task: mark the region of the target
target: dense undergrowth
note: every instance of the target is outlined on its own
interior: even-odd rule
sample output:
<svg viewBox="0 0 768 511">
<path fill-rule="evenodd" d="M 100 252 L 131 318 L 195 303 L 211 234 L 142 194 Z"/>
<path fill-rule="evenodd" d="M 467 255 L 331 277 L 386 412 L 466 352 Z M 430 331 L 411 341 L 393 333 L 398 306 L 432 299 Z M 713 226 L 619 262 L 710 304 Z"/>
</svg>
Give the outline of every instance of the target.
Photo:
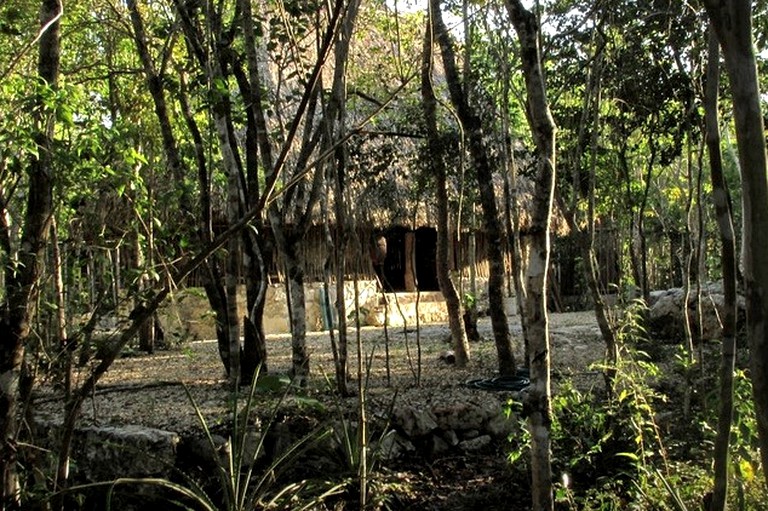
<svg viewBox="0 0 768 511">
<path fill-rule="evenodd" d="M 698 360 L 691 365 L 679 345 L 649 339 L 642 325 L 643 307 L 641 303 L 625 309 L 618 328 L 621 350 L 611 394 L 602 387 L 579 391 L 570 381 L 562 381 L 552 400 L 552 468 L 557 508 L 564 510 L 592 510 L 645 509 L 678 511 L 707 509 L 712 487 L 712 457 L 717 419 L 717 366 L 719 362 L 719 343 L 708 343 L 698 346 Z M 768 494 L 758 451 L 758 435 L 750 382 L 746 365 L 746 347 L 740 351 L 740 368 L 735 372 L 734 417 L 731 434 L 729 496 L 730 510 L 768 510 Z M 509 459 L 513 464 L 526 464 L 528 438 L 513 437 Z M 520 407 L 519 403 L 509 402 L 510 411 Z M 693 395 L 689 405 L 685 404 L 687 397 Z"/>
</svg>

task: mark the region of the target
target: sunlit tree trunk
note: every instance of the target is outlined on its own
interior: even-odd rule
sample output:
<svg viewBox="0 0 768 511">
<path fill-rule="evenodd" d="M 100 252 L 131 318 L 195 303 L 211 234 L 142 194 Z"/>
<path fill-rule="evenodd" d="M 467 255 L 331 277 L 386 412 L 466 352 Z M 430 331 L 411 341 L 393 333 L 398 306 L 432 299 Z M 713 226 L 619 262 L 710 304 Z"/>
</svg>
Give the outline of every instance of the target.
<svg viewBox="0 0 768 511">
<path fill-rule="evenodd" d="M 722 157 L 720 147 L 721 140 L 719 126 L 718 104 L 720 67 L 719 62 L 720 55 L 717 39 L 714 33 L 710 30 L 709 39 L 709 49 L 706 79 L 704 104 L 706 120 L 706 141 L 709 154 L 714 203 L 721 244 L 721 264 L 723 279 L 724 296 L 722 344 L 719 378 L 719 406 L 717 432 L 713 456 L 714 462 L 714 486 L 710 511 L 723 511 L 726 506 L 728 489 L 729 443 L 733 411 L 733 376 L 735 365 L 737 313 L 736 288 L 736 249 L 730 193 L 723 172 Z"/>
<path fill-rule="evenodd" d="M 275 243 L 282 257 L 286 270 L 293 351 L 291 373 L 298 384 L 306 383 L 310 370 L 309 354 L 306 347 L 306 306 L 304 286 L 304 261 L 299 247 L 312 224 L 314 209 L 321 197 L 323 174 L 319 169 L 315 169 L 308 191 L 302 178 L 281 196 L 280 205 L 275 201 L 269 209 L 269 218 L 275 237 Z M 335 172 L 342 172 L 341 192 L 337 190 L 335 200 L 343 200 L 343 148 L 338 146 L 343 136 L 342 128 L 346 98 L 346 64 L 351 36 L 357 15 L 358 1 L 353 1 L 343 9 L 345 3 L 338 0 L 328 12 L 327 26 L 319 47 L 320 54 L 325 58 L 333 40 L 335 56 L 334 76 L 330 97 L 321 121 L 314 130 L 310 121 L 313 117 L 319 94 L 318 89 L 310 88 L 307 97 L 310 113 L 307 117 L 302 144 L 295 168 L 295 175 L 304 175 L 311 155 L 321 141 L 322 154 L 329 159 L 328 165 L 332 165 Z M 343 365 L 344 382 L 346 382 L 346 326 L 340 323 L 338 349 L 334 356 L 338 380 Z M 337 305 L 343 304 L 343 263 L 337 269 Z M 346 313 L 339 313 L 339 322 L 346 320 Z M 339 228 L 344 218 L 335 218 Z M 319 84 L 320 68 L 316 69 Z M 337 206 L 335 215 L 341 216 Z M 335 239 L 337 246 L 343 240 Z M 282 175 L 287 181 L 291 177 Z M 344 247 L 336 246 L 340 252 Z M 344 387 L 342 394 L 348 393 Z M 289 220 L 293 225 L 286 225 Z"/>
<path fill-rule="evenodd" d="M 509 100 L 511 76 L 509 69 L 510 53 L 505 43 L 500 60 L 499 69 L 501 73 L 502 89 L 502 109 L 501 113 L 504 138 L 504 159 L 506 172 L 504 174 L 505 215 L 508 249 L 510 253 L 511 271 L 511 282 L 514 288 L 517 311 L 520 319 L 524 343 L 524 364 L 527 368 L 529 353 L 527 326 L 527 320 L 524 313 L 526 294 L 524 279 L 524 261 L 520 231 L 520 211 L 518 170 L 511 139 L 510 114 L 511 110 Z"/>
<path fill-rule="evenodd" d="M 0 508 L 15 509 L 20 507 L 19 483 L 17 467 L 17 454 L 19 381 L 26 347 L 35 315 L 43 255 L 47 245 L 52 215 L 54 166 L 53 161 L 54 124 L 56 115 L 46 107 L 41 94 L 37 99 L 34 111 L 35 137 L 38 153 L 36 157 L 32 157 L 27 170 L 27 203 L 17 260 L 6 265 L 6 281 L 5 300 L 0 307 L 0 402 L 0 472 L 2 476 L 2 491 Z M 39 40 L 37 77 L 41 80 L 40 86 L 55 89 L 58 81 L 60 60 L 60 30 L 59 19 L 64 8 L 59 0 L 42 0 L 40 12 L 40 23 L 45 29 Z"/>
<path fill-rule="evenodd" d="M 68 338 L 67 319 L 67 306 L 65 294 L 65 286 L 63 277 L 64 265 L 58 237 L 58 227 L 54 218 L 52 218 L 51 233 L 51 247 L 52 255 L 54 292 L 56 307 L 56 338 L 55 349 L 63 377 L 65 399 L 69 398 L 71 392 L 72 376 L 72 366 L 73 350 Z"/>
<path fill-rule="evenodd" d="M 436 118 L 436 109 L 437 103 L 432 84 L 433 56 L 433 41 L 432 24 L 428 22 L 425 31 L 421 75 L 421 84 L 422 104 L 425 116 L 430 169 L 435 178 L 437 202 L 437 239 L 436 256 L 437 274 L 439 285 L 446 302 L 450 329 L 456 364 L 459 368 L 466 366 L 470 357 L 470 350 L 461 309 L 461 303 L 454 284 L 450 277 L 449 258 L 449 227 L 448 198 L 443 146 L 440 141 Z M 430 11 L 430 21 L 433 16 Z"/>
<path fill-rule="evenodd" d="M 711 24 L 721 45 L 731 90 L 743 191 L 742 199 L 743 215 L 743 273 L 746 298 L 747 324 L 747 336 L 749 340 L 751 373 L 762 464 L 765 469 L 768 465 L 768 246 L 765 242 L 765 234 L 768 230 L 768 177 L 766 159 L 766 146 L 758 77 L 752 34 L 752 2 L 747 0 L 704 0 Z"/>
<path fill-rule="evenodd" d="M 528 415 L 528 425 L 531 436 L 532 511 L 552 511 L 553 505 L 550 435 L 551 431 L 550 350 L 546 296 L 550 249 L 549 235 L 555 183 L 555 140 L 556 128 L 549 109 L 539 41 L 539 26 L 535 15 L 524 8 L 520 0 L 506 0 L 506 6 L 520 42 L 522 65 L 526 85 L 528 118 L 536 148 L 537 163 L 530 232 L 530 245 L 526 279 L 527 295 L 525 311 L 528 321 L 531 381 L 527 401 L 524 405 Z"/>
<path fill-rule="evenodd" d="M 502 248 L 502 230 L 496 201 L 492 168 L 487 148 L 483 139 L 481 120 L 469 104 L 462 88 L 456 65 L 455 53 L 446 27 L 442 18 L 440 0 L 430 0 L 430 6 L 433 17 L 434 36 L 440 47 L 451 101 L 464 128 L 469 144 L 469 149 L 477 175 L 480 200 L 483 212 L 483 222 L 487 238 L 487 256 L 489 263 L 488 293 L 491 322 L 498 355 L 499 373 L 503 375 L 514 375 L 516 371 L 514 355 L 504 303 L 505 289 L 505 275 L 504 254 Z"/>
</svg>

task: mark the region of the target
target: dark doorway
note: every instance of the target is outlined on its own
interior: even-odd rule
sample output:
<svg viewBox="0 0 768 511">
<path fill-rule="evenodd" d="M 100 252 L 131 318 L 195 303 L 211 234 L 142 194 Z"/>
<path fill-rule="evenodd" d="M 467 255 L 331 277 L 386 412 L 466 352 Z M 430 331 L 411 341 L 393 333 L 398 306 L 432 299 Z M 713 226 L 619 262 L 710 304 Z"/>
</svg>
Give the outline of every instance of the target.
<svg viewBox="0 0 768 511">
<path fill-rule="evenodd" d="M 429 227 L 420 227 L 415 232 L 415 269 L 418 288 L 421 291 L 439 291 L 439 284 L 437 279 L 436 262 L 436 252 L 437 234 L 436 229 Z"/>
<path fill-rule="evenodd" d="M 389 229 L 384 233 L 386 240 L 386 255 L 380 269 L 380 275 L 385 292 L 405 291 L 405 263 L 406 259 L 405 242 L 406 228 L 401 226 L 397 226 Z"/>
</svg>

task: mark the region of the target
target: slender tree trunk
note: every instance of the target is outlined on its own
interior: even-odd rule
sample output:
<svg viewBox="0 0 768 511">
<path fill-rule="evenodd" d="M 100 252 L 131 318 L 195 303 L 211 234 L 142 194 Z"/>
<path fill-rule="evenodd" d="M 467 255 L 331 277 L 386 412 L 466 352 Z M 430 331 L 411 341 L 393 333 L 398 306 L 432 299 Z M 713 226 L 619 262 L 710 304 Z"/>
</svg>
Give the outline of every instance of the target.
<svg viewBox="0 0 768 511">
<path fill-rule="evenodd" d="M 526 313 L 528 321 L 531 384 L 527 401 L 528 422 L 531 438 L 532 511 L 551 511 L 554 507 L 552 486 L 550 434 L 551 428 L 550 349 L 546 297 L 550 249 L 549 235 L 555 183 L 555 139 L 556 129 L 549 107 L 539 41 L 539 26 L 535 15 L 524 8 L 520 0 L 506 0 L 506 6 L 520 41 L 523 72 L 526 84 L 528 118 L 536 148 L 538 161 L 537 165 L 531 222 L 530 248 L 527 271 L 527 286 Z"/>
<path fill-rule="evenodd" d="M 141 221 L 136 221 L 134 225 L 133 242 L 134 259 L 135 267 L 139 274 L 137 284 L 136 295 L 134 299 L 138 304 L 143 300 L 143 294 L 149 287 L 149 281 L 147 273 L 148 262 L 145 256 L 145 249 L 142 245 L 140 230 Z M 154 353 L 155 343 L 155 326 L 154 321 L 149 321 L 143 324 L 139 332 L 139 349 L 149 354 Z M 135 175 L 135 179 L 140 179 L 140 167 L 138 166 L 134 169 Z M 147 243 L 152 235 L 147 232 Z M 138 197 L 133 197 L 132 201 L 138 201 Z M 147 255 L 152 252 L 147 248 Z M 151 221 L 144 225 L 152 225 Z"/>
<path fill-rule="evenodd" d="M 637 232 L 638 230 L 635 210 L 636 206 L 634 197 L 631 188 L 631 184 L 633 180 L 631 173 L 627 156 L 628 149 L 626 140 L 621 140 L 618 154 L 619 166 L 622 171 L 626 196 L 626 202 L 629 206 L 629 226 L 628 253 L 633 280 L 636 287 L 640 288 L 643 280 L 639 253 Z"/>
<path fill-rule="evenodd" d="M 284 194 L 281 208 L 274 204 L 269 211 L 270 221 L 275 235 L 276 245 L 283 258 L 288 280 L 289 309 L 291 316 L 293 356 L 292 374 L 299 384 L 305 383 L 310 371 L 309 355 L 306 346 L 306 306 L 303 285 L 304 262 L 300 257 L 298 246 L 311 225 L 313 211 L 321 196 L 323 172 L 316 170 L 305 202 L 300 205 L 293 187 Z M 348 58 L 350 41 L 360 2 L 356 0 L 348 4 L 346 10 L 340 9 L 343 2 L 335 4 L 333 12 L 329 12 L 330 23 L 320 50 L 321 54 L 328 50 L 329 36 L 335 41 L 334 54 L 335 58 L 334 77 L 329 103 L 315 135 L 310 134 L 311 126 L 307 125 L 303 144 L 297 159 L 296 173 L 304 173 L 310 156 L 322 137 L 324 154 L 330 156 L 329 152 L 343 137 L 344 112 L 346 97 L 346 63 Z M 338 183 L 336 194 L 336 222 L 338 227 L 343 227 L 343 199 L 344 159 L 343 148 L 338 146 L 333 151 Z M 338 381 L 346 381 L 346 314 L 342 308 L 339 317 L 339 342 L 335 360 Z M 337 305 L 343 305 L 343 286 L 344 268 L 343 261 L 337 266 Z M 286 232 L 284 221 L 292 211 L 295 223 L 290 234 Z M 317 90 L 313 88 L 310 103 L 310 111 L 315 108 L 317 97 Z M 343 239 L 337 238 L 335 249 L 343 254 Z M 337 31 L 336 23 L 343 11 L 343 16 Z M 342 395 L 348 392 L 343 384 Z M 300 182 L 297 187 L 305 186 Z"/>
<path fill-rule="evenodd" d="M 187 170 L 179 154 L 178 145 L 174 136 L 162 82 L 162 77 L 158 75 L 150 56 L 143 21 L 135 0 L 128 0 L 126 4 L 129 10 L 134 33 L 134 39 L 161 130 L 166 166 L 175 180 L 182 185 L 179 200 L 179 211 L 190 215 L 193 209 L 191 196 L 183 184 L 187 175 Z M 200 216 L 198 221 L 201 245 L 206 245 L 212 241 L 211 190 L 203 139 L 192 114 L 187 97 L 185 76 L 181 73 L 181 89 L 178 97 L 182 113 L 193 140 L 195 149 L 195 158 L 197 163 L 200 203 Z M 227 299 L 223 273 L 217 260 L 212 259 L 205 262 L 205 270 L 203 274 L 203 286 L 215 317 L 215 327 L 220 357 L 228 374 L 229 372 L 229 341 Z M 179 228 L 184 228 L 188 222 L 182 221 Z M 186 32 L 189 40 L 192 36 Z"/>
<path fill-rule="evenodd" d="M 238 237 L 234 236 L 229 239 L 227 257 L 225 282 L 226 288 L 227 327 L 228 349 L 228 374 L 231 387 L 235 388 L 239 385 L 241 376 L 240 357 L 240 330 L 238 312 L 238 297 L 237 290 L 239 282 L 239 263 L 240 241 Z M 239 174 L 234 167 L 234 160 L 229 142 L 228 136 L 221 136 L 222 124 L 223 119 L 219 118 L 217 122 L 220 139 L 221 150 L 225 154 L 224 158 L 227 163 L 228 170 L 227 183 L 227 215 L 230 226 L 235 225 L 240 217 L 240 197 Z"/>
<path fill-rule="evenodd" d="M 244 215 L 244 183 L 242 183 L 242 165 L 237 148 L 231 123 L 232 116 L 229 91 L 219 89 L 217 84 L 228 83 L 226 70 L 228 46 L 231 43 L 223 33 L 221 13 L 213 10 L 208 12 L 214 49 L 208 57 L 207 74 L 209 93 L 213 99 L 211 107 L 213 123 L 217 137 L 224 170 L 227 178 L 226 212 L 229 225 L 234 227 Z M 241 350 L 238 287 L 240 282 L 241 242 L 240 237 L 232 236 L 228 242 L 225 270 L 225 285 L 226 295 L 229 382 L 233 389 L 241 384 Z"/>
<path fill-rule="evenodd" d="M 345 173 L 345 158 L 343 154 L 338 154 L 334 164 L 331 163 L 334 188 L 335 234 L 333 253 L 336 272 L 335 276 L 336 292 L 337 330 L 337 350 L 335 360 L 335 373 L 338 391 L 342 396 L 349 393 L 347 382 L 348 346 L 345 279 L 346 273 L 346 248 L 348 244 L 348 232 L 344 177 Z"/>
<path fill-rule="evenodd" d="M 508 68 L 509 57 L 508 48 L 504 45 L 500 66 L 502 85 L 502 122 L 504 138 L 504 169 L 505 219 L 507 231 L 507 241 L 511 265 L 511 282 L 514 288 L 514 295 L 518 313 L 520 320 L 524 343 L 524 352 L 523 363 L 527 368 L 529 355 L 527 327 L 527 322 L 524 312 L 526 293 L 523 279 L 524 269 L 524 262 L 520 232 L 520 213 L 517 165 L 511 140 L 510 127 L 510 107 L 509 100 L 511 75 Z"/>
<path fill-rule="evenodd" d="M 250 98 L 248 111 L 246 162 L 247 160 L 247 189 L 246 202 L 249 208 L 255 207 L 260 197 L 259 166 L 257 157 L 259 152 L 264 169 L 273 169 L 274 162 L 263 101 L 262 85 L 263 81 L 259 69 L 256 32 L 250 0 L 239 0 L 240 6 L 248 74 L 248 78 L 241 87 Z M 266 240 L 251 230 L 244 234 L 244 251 L 247 315 L 245 319 L 243 359 L 244 381 L 249 382 L 257 366 L 261 372 L 268 372 L 266 339 L 263 323 L 263 316 L 268 278 L 265 257 L 269 251 Z"/>
<path fill-rule="evenodd" d="M 650 289 L 647 258 L 648 254 L 647 245 L 647 237 L 645 229 L 645 211 L 646 211 L 656 157 L 657 149 L 653 133 L 649 137 L 648 144 L 650 148 L 650 155 L 647 165 L 643 196 L 637 212 L 637 220 L 636 224 L 639 241 L 640 273 L 640 281 L 639 283 L 643 300 L 648 303 L 650 296 Z"/>
<path fill-rule="evenodd" d="M 67 309 L 63 276 L 63 263 L 61 251 L 59 245 L 58 228 L 54 217 L 51 226 L 51 243 L 54 277 L 54 288 L 56 308 L 56 321 L 57 333 L 55 349 L 57 353 L 58 365 L 63 372 L 63 379 L 65 400 L 69 398 L 71 392 L 73 348 L 68 338 L 67 327 Z"/>
<path fill-rule="evenodd" d="M 286 271 L 286 275 L 288 290 L 289 309 L 292 340 L 292 357 L 291 376 L 296 385 L 305 386 L 310 373 L 310 356 L 306 344 L 306 315 L 303 265 L 298 261 L 298 256 L 293 250 L 298 249 L 296 242 L 291 242 L 284 247 L 283 255 Z"/>
<path fill-rule="evenodd" d="M 704 103 L 706 122 L 706 141 L 709 154 L 714 203 L 721 244 L 721 263 L 723 279 L 724 297 L 722 345 L 719 375 L 719 405 L 717 431 L 714 449 L 714 486 L 712 500 L 709 511 L 723 511 L 726 507 L 728 489 L 729 443 L 733 412 L 733 374 L 735 366 L 737 310 L 736 291 L 736 251 L 730 193 L 724 176 L 720 146 L 721 140 L 719 128 L 718 104 L 720 67 L 718 42 L 714 33 L 710 28 L 708 62 Z"/>
<path fill-rule="evenodd" d="M 431 21 L 433 15 L 431 11 L 425 31 L 421 74 L 421 86 L 422 102 L 425 118 L 429 151 L 431 171 L 435 177 L 435 182 L 437 201 L 437 241 L 436 254 L 437 274 L 439 285 L 446 302 L 452 341 L 457 367 L 465 367 L 470 359 L 470 349 L 462 315 L 460 299 L 450 275 L 449 260 L 449 228 L 448 199 L 444 153 L 437 128 L 436 113 L 437 102 L 432 84 L 433 56 L 433 29 Z"/>
<path fill-rule="evenodd" d="M 593 71 L 595 93 L 592 105 L 592 136 L 590 144 L 591 159 L 589 170 L 587 225 L 588 229 L 586 242 L 582 243 L 582 256 L 586 264 L 587 280 L 595 308 L 596 319 L 606 347 L 606 369 L 604 374 L 607 392 L 610 396 L 613 391 L 613 384 L 619 360 L 619 348 L 614 326 L 608 307 L 603 298 L 603 292 L 600 288 L 600 273 L 596 255 L 595 242 L 595 203 L 596 171 L 598 156 L 598 149 L 601 97 L 602 49 L 599 49 Z M 603 44 L 602 39 L 598 44 Z"/>
<path fill-rule="evenodd" d="M 595 200 L 596 172 L 602 90 L 601 86 L 604 42 L 601 34 L 594 40 L 597 45 L 592 67 L 590 69 L 578 137 L 578 141 L 573 160 L 572 193 L 571 206 L 562 208 L 570 229 L 575 235 L 584 266 L 585 277 L 594 307 L 596 319 L 606 347 L 604 376 L 607 394 L 611 397 L 619 356 L 619 351 L 614 326 L 600 288 L 600 273 L 595 251 Z M 587 205 L 586 217 L 582 221 L 578 219 L 578 199 L 581 195 L 582 179 L 581 169 L 583 148 L 587 145 L 587 127 L 591 121 L 591 138 L 589 142 L 590 161 L 587 179 L 588 184 L 586 193 Z"/>
<path fill-rule="evenodd" d="M 211 185 L 204 142 L 198 125 L 194 118 L 189 102 L 188 97 L 186 76 L 182 71 L 179 75 L 181 85 L 178 98 L 182 114 L 193 141 L 199 193 L 200 212 L 198 221 L 201 244 L 209 244 L 213 239 Z M 205 261 L 202 282 L 210 306 L 214 314 L 216 336 L 219 355 L 225 370 L 229 371 L 228 352 L 226 293 L 223 283 L 223 277 L 219 262 L 215 256 Z"/>
<path fill-rule="evenodd" d="M 694 373 L 695 355 L 694 340 L 701 337 L 701 274 L 698 270 L 698 261 L 700 260 L 699 241 L 703 235 L 701 229 L 692 228 L 694 212 L 700 217 L 700 207 L 694 205 L 701 203 L 701 168 L 695 180 L 693 173 L 693 156 L 689 141 L 688 143 L 687 166 L 688 196 L 686 204 L 686 218 L 685 233 L 687 240 L 688 253 L 686 259 L 685 272 L 683 282 L 683 295 L 682 308 L 684 320 L 685 354 L 686 361 L 685 374 L 685 385 L 683 401 L 683 418 L 688 419 L 691 411 L 694 389 Z M 693 289 L 695 292 L 694 302 L 697 306 L 692 316 L 689 305 Z"/>
<path fill-rule="evenodd" d="M 478 179 L 481 205 L 483 212 L 483 221 L 487 237 L 487 255 L 489 263 L 489 273 L 488 290 L 491 321 L 498 355 L 499 371 L 501 375 L 514 375 L 516 371 L 514 355 L 504 303 L 505 287 L 504 283 L 505 277 L 504 255 L 502 247 L 502 230 L 496 203 L 493 174 L 487 148 L 483 140 L 481 120 L 469 105 L 463 91 L 457 69 L 455 56 L 452 44 L 441 14 L 440 0 L 430 0 L 435 39 L 440 45 L 450 96 L 469 141 L 469 151 L 472 156 Z"/>
<path fill-rule="evenodd" d="M 166 165 L 171 174 L 181 187 L 181 195 L 179 199 L 180 211 L 183 215 L 191 214 L 191 198 L 184 183 L 186 172 L 174 136 L 164 92 L 162 76 L 158 74 L 152 61 L 147 41 L 144 23 L 137 5 L 136 0 L 126 0 L 133 30 L 133 37 L 143 69 L 148 89 L 152 98 L 156 116 L 158 118 Z"/>
<path fill-rule="evenodd" d="M 336 363 L 336 373 L 337 389 L 342 396 L 349 393 L 347 383 L 348 345 L 346 315 L 345 279 L 346 271 L 346 249 L 348 244 L 349 232 L 346 197 L 346 175 L 347 159 L 346 148 L 340 144 L 335 150 L 331 167 L 334 178 L 334 203 L 336 231 L 334 253 L 336 272 L 338 337 Z M 346 130 L 346 78 L 350 44 L 360 5 L 360 0 L 352 0 L 345 15 L 335 48 L 335 61 L 334 78 L 329 107 L 327 111 L 326 144 L 329 147 L 344 138 Z"/>
<path fill-rule="evenodd" d="M 41 97 L 37 101 L 35 118 L 36 128 L 35 140 L 38 150 L 38 156 L 31 159 L 28 169 L 28 181 L 27 204 L 17 264 L 9 265 L 6 275 L 6 288 L 5 301 L 0 307 L 0 391 L 0 470 L 2 476 L 2 494 L 0 498 L 0 509 L 17 509 L 20 505 L 19 484 L 17 468 L 17 453 L 19 381 L 32 322 L 37 312 L 36 308 L 42 258 L 47 245 L 52 215 L 52 196 L 54 171 L 52 160 L 55 115 L 46 108 Z M 60 59 L 60 28 L 59 19 L 64 8 L 59 0 L 42 0 L 39 19 L 42 27 L 49 26 L 39 39 L 38 77 L 45 86 L 56 89 L 58 80 Z"/>
<path fill-rule="evenodd" d="M 768 467 L 768 323 L 768 249 L 765 243 L 765 234 L 768 230 L 768 181 L 764 127 L 761 110 L 759 83 L 752 34 L 752 2 L 745 0 L 704 0 L 710 20 L 722 48 L 731 89 L 743 191 L 743 270 L 747 315 L 747 337 L 749 341 L 751 375 L 762 462 L 763 468 Z M 768 486 L 768 476 L 765 480 Z"/>
</svg>

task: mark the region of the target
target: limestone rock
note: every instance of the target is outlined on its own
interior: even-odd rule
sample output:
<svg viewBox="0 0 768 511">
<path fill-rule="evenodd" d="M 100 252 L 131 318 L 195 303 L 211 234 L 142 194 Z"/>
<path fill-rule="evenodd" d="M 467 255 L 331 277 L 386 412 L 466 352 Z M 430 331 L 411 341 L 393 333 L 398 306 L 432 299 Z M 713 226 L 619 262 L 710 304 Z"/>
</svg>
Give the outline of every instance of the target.
<svg viewBox="0 0 768 511">
<path fill-rule="evenodd" d="M 438 426 L 432 411 L 428 409 L 417 409 L 410 406 L 398 407 L 394 412 L 394 423 L 410 438 L 424 436 L 434 431 Z"/>
<path fill-rule="evenodd" d="M 452 448 L 459 444 L 460 441 L 458 436 L 454 430 L 448 430 L 443 433 L 443 438 Z"/>
<path fill-rule="evenodd" d="M 502 413 L 502 405 L 499 400 L 485 393 L 480 398 L 470 401 L 448 403 L 436 406 L 433 410 L 437 423 L 441 429 L 462 431 L 473 430 L 483 430 L 489 421 L 495 419 L 498 415 Z"/>
<path fill-rule="evenodd" d="M 476 452 L 481 450 L 490 445 L 492 441 L 492 437 L 489 435 L 482 435 L 475 438 L 463 441 L 459 444 L 459 448 L 466 452 Z"/>
<path fill-rule="evenodd" d="M 652 292 L 649 303 L 648 324 L 649 335 L 654 339 L 664 339 L 672 341 L 679 341 L 685 337 L 685 320 L 683 304 L 685 296 L 683 288 L 673 288 L 666 290 Z M 721 283 L 710 283 L 702 291 L 702 326 L 700 334 L 700 338 L 704 340 L 718 339 L 721 335 L 722 331 L 721 319 L 724 306 L 724 297 Z M 689 317 L 694 318 L 697 306 L 697 296 L 693 289 L 688 298 L 687 304 Z M 737 300 L 738 315 L 743 318 L 745 308 L 743 297 L 738 295 Z M 694 335 L 699 337 L 699 332 L 694 331 Z"/>
<path fill-rule="evenodd" d="M 429 446 L 429 450 L 432 455 L 437 455 L 442 454 L 450 450 L 449 444 L 439 435 L 436 434 L 431 436 L 431 442 Z"/>
<path fill-rule="evenodd" d="M 384 461 L 389 461 L 397 459 L 403 456 L 404 454 L 415 451 L 415 446 L 408 439 L 404 438 L 394 430 L 389 430 L 381 439 L 375 449 L 377 456 Z"/>
<path fill-rule="evenodd" d="M 106 481 L 121 477 L 171 477 L 176 460 L 177 447 L 180 439 L 176 433 L 134 425 L 108 427 L 85 427 L 76 431 L 72 449 L 74 472 L 87 481 Z"/>
<path fill-rule="evenodd" d="M 487 433 L 496 438 L 505 438 L 516 431 L 517 431 L 518 427 L 514 418 L 508 418 L 502 411 L 499 414 L 489 420 L 486 426 Z"/>
</svg>

